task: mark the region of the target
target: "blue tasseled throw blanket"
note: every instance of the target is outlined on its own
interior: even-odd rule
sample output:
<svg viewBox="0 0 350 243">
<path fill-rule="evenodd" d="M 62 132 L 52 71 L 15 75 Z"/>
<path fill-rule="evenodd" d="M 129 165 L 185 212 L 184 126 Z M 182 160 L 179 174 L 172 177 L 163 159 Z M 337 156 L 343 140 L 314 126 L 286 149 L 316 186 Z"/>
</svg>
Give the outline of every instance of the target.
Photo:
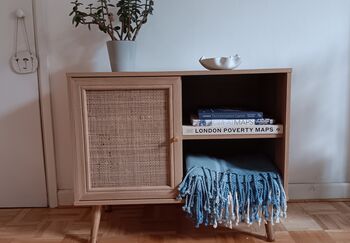
<svg viewBox="0 0 350 243">
<path fill-rule="evenodd" d="M 274 223 L 278 223 L 281 218 L 285 218 L 287 207 L 285 194 L 278 171 L 274 165 L 264 156 L 243 156 L 220 159 L 212 157 L 189 155 L 186 159 L 186 169 L 187 173 L 179 187 L 179 194 L 178 199 L 185 199 L 185 204 L 182 209 L 194 220 L 197 228 L 200 224 L 211 225 L 216 228 L 218 224 L 231 228 L 235 224 L 242 222 L 249 224 L 256 222 L 267 221 Z"/>
</svg>

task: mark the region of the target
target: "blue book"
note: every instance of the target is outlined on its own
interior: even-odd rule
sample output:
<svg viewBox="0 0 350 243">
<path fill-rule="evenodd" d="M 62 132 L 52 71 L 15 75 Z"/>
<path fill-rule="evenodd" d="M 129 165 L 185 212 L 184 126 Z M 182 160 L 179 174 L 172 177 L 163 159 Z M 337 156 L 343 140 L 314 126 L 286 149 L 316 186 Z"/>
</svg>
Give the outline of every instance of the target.
<svg viewBox="0 0 350 243">
<path fill-rule="evenodd" d="M 267 118 L 255 119 L 199 119 L 198 116 L 191 116 L 191 120 L 192 126 L 225 126 L 246 125 L 271 125 L 275 124 L 275 123 L 274 119 Z"/>
<path fill-rule="evenodd" d="M 199 109 L 198 112 L 198 118 L 201 119 L 259 119 L 263 118 L 263 112 L 252 111 L 248 111 L 229 109 Z"/>
</svg>

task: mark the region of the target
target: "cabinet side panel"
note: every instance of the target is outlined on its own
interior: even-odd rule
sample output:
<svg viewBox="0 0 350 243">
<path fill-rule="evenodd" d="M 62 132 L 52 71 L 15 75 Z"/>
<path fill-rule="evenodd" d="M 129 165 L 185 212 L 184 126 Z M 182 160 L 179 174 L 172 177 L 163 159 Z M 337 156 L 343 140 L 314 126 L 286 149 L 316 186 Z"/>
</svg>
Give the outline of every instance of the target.
<svg viewBox="0 0 350 243">
<path fill-rule="evenodd" d="M 277 93 L 276 102 L 277 108 L 281 117 L 282 124 L 284 125 L 284 134 L 283 138 L 277 140 L 275 144 L 275 148 L 276 154 L 275 153 L 276 160 L 275 158 L 276 163 L 280 170 L 282 174 L 284 187 L 288 197 L 288 161 L 289 145 L 288 140 L 289 142 L 290 116 L 290 87 L 291 77 L 290 73 L 286 73 L 286 74 L 280 77 L 277 83 Z"/>
</svg>

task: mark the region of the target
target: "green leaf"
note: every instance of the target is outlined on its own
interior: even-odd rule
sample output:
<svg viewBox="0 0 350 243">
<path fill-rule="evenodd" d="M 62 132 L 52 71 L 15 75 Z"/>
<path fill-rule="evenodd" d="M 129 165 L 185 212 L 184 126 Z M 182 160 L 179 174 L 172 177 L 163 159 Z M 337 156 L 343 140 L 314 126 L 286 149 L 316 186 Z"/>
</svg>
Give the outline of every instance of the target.
<svg viewBox="0 0 350 243">
<path fill-rule="evenodd" d="M 79 24 L 80 18 L 80 16 L 76 14 L 73 18 L 72 21 L 72 23 L 76 23 Z"/>
<path fill-rule="evenodd" d="M 107 28 L 108 27 L 104 26 L 99 25 L 99 29 L 105 33 L 107 32 Z"/>
<path fill-rule="evenodd" d="M 114 18 L 118 19 L 122 26 L 114 26 L 113 30 L 119 33 L 126 33 L 125 38 L 133 38 L 132 34 L 136 32 L 143 24 L 147 23 L 147 17 L 153 13 L 154 0 L 95 0 L 95 5 L 92 3 L 86 4 L 82 4 L 86 2 L 82 0 L 74 0 L 70 2 L 73 4 L 72 10 L 69 14 L 69 16 L 72 16 L 72 22 L 76 27 L 80 24 L 87 25 L 88 29 L 91 30 L 91 25 L 94 24 L 98 25 L 100 31 L 107 33 L 109 30 L 107 24 L 108 19 L 107 16 L 107 11 L 115 14 Z M 79 11 L 79 6 L 83 6 L 84 11 Z"/>
</svg>

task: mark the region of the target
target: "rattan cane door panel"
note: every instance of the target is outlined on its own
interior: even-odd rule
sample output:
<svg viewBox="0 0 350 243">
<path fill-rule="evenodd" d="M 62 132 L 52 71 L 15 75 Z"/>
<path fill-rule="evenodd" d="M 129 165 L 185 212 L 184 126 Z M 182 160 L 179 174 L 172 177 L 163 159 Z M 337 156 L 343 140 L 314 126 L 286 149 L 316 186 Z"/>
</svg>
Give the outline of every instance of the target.
<svg viewBox="0 0 350 243">
<path fill-rule="evenodd" d="M 77 205 L 90 201 L 97 201 L 114 200 L 118 201 L 144 199 L 150 200 L 175 198 L 175 188 L 178 184 L 181 177 L 182 169 L 176 161 L 180 159 L 178 148 L 182 146 L 174 142 L 176 137 L 180 135 L 181 121 L 178 121 L 181 107 L 178 101 L 180 94 L 180 78 L 161 78 L 131 78 L 97 79 L 81 79 L 72 80 L 71 90 L 73 98 L 73 114 L 77 139 L 77 151 L 81 156 L 77 158 L 75 200 Z"/>
<path fill-rule="evenodd" d="M 170 186 L 170 150 L 168 144 L 170 136 L 169 133 L 169 89 L 121 89 L 115 90 L 86 91 L 86 97 L 89 150 L 89 172 L 91 189 L 100 188 L 127 187 L 137 187 Z"/>
</svg>

